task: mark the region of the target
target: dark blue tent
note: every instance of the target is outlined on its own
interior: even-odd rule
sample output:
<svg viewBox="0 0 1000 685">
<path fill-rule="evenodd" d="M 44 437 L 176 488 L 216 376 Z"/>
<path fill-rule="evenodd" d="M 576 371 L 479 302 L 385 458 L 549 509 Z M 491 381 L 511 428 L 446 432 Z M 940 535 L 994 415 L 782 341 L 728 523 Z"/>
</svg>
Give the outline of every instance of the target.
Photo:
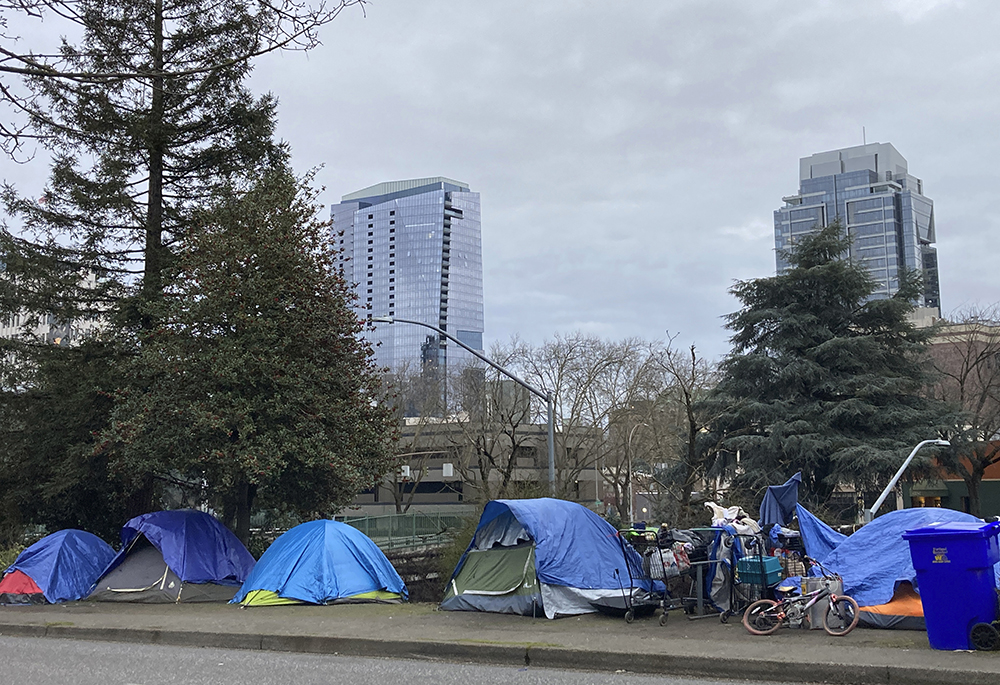
<svg viewBox="0 0 1000 685">
<path fill-rule="evenodd" d="M 563 500 L 542 498 L 521 500 L 494 500 L 486 505 L 471 543 L 456 567 L 441 607 L 447 610 L 475 610 L 533 614 L 542 609 L 548 618 L 596 611 L 595 603 L 614 598 L 634 589 L 650 590 L 648 581 L 630 581 L 622 547 L 615 529 L 594 512 L 581 505 Z M 631 547 L 626 547 L 633 568 L 641 567 L 641 560 Z"/>
<path fill-rule="evenodd" d="M 375 543 L 359 530 L 344 523 L 330 520 L 318 520 L 298 525 L 277 538 L 264 553 L 232 601 L 250 606 L 297 603 L 327 604 L 343 602 L 384 601 L 399 601 L 409 596 L 404 582 Z"/>
<path fill-rule="evenodd" d="M 30 578 L 38 587 L 48 602 L 55 603 L 79 600 L 87 596 L 106 567 L 115 555 L 112 547 L 93 534 L 79 530 L 69 529 L 54 533 L 43 538 L 23 551 L 12 565 L 5 570 L 5 574 L 22 573 Z"/>
<path fill-rule="evenodd" d="M 109 601 L 171 602 L 184 601 L 228 601 L 248 576 L 254 565 L 254 559 L 236 536 L 211 515 L 197 510 L 187 509 L 155 512 L 139 516 L 126 523 L 121 532 L 122 548 L 103 573 L 92 598 Z"/>
</svg>

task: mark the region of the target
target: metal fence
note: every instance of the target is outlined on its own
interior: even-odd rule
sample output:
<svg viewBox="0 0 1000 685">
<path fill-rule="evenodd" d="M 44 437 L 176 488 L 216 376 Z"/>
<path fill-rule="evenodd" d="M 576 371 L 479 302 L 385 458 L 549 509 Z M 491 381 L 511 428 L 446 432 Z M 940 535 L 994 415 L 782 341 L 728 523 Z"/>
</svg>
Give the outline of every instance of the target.
<svg viewBox="0 0 1000 685">
<path fill-rule="evenodd" d="M 378 516 L 352 517 L 344 517 L 339 519 L 364 533 L 382 549 L 387 550 L 442 543 L 446 542 L 465 525 L 465 518 L 458 515 L 446 514 L 409 513 Z"/>
</svg>

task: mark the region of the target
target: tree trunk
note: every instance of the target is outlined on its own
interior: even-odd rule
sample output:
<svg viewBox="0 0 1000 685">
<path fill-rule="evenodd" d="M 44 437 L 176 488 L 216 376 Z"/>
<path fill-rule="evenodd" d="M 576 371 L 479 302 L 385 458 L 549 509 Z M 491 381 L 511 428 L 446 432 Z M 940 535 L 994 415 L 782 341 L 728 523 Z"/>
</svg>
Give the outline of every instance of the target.
<svg viewBox="0 0 1000 685">
<path fill-rule="evenodd" d="M 148 145 L 149 169 L 144 255 L 145 260 L 142 286 L 143 298 L 148 302 L 159 298 L 162 290 L 162 271 L 164 267 L 164 247 L 162 241 L 163 215 L 163 191 L 164 157 L 163 128 L 165 112 L 163 66 L 163 0 L 155 0 L 153 34 L 153 71 Z"/>
<path fill-rule="evenodd" d="M 250 533 L 250 519 L 253 503 L 257 489 L 257 485 L 251 484 L 246 480 L 241 478 L 236 486 L 235 501 L 235 521 L 234 532 L 236 536 L 244 545 L 248 545 Z"/>
<path fill-rule="evenodd" d="M 969 499 L 969 513 L 978 518 L 981 518 L 980 486 L 983 475 L 983 469 L 973 468 L 971 472 L 964 475 L 964 479 L 967 487 Z"/>
</svg>

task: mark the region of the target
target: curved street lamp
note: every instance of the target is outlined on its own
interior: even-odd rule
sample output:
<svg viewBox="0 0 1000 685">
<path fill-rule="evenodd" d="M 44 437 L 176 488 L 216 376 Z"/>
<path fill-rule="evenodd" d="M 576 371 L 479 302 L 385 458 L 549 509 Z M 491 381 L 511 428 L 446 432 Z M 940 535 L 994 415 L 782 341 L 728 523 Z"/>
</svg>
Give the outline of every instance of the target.
<svg viewBox="0 0 1000 685">
<path fill-rule="evenodd" d="M 537 389 L 522 380 L 514 374 L 455 337 L 438 327 L 424 322 L 392 317 L 373 317 L 369 319 L 374 323 L 404 323 L 426 327 L 455 343 L 476 357 L 523 387 L 546 402 L 548 430 L 547 442 L 548 454 L 548 473 L 550 496 L 555 496 L 554 422 L 554 398 L 552 392 Z"/>
<path fill-rule="evenodd" d="M 938 439 L 932 440 L 924 440 L 916 445 L 871 508 L 864 511 L 864 522 L 867 523 L 872 521 L 877 511 L 895 485 L 918 451 L 923 447 L 927 445 L 946 446 L 950 446 L 950 442 L 946 440 Z"/>
</svg>

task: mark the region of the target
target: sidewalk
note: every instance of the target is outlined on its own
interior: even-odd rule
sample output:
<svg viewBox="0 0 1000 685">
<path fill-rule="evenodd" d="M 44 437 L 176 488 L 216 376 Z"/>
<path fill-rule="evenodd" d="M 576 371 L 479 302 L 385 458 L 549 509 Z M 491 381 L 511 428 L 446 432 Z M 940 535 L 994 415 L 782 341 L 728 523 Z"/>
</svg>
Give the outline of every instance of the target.
<svg viewBox="0 0 1000 685">
<path fill-rule="evenodd" d="M 660 627 L 655 619 L 637 619 L 634 624 L 596 614 L 553 620 L 485 613 L 441 612 L 430 604 L 263 607 L 246 610 L 227 605 L 138 605 L 82 602 L 68 605 L 0 608 L 0 636 L 52 637 L 171 645 L 373 656 L 509 665 L 710 677 L 724 679 L 843 683 L 880 683 L 992 685 L 1000 681 L 1000 653 L 937 652 L 930 649 L 924 632 L 857 629 L 844 638 L 829 637 L 822 631 L 784 630 L 767 637 L 750 636 L 738 622 L 722 625 L 716 617 L 692 621 L 673 611 L 666 626 Z"/>
</svg>

